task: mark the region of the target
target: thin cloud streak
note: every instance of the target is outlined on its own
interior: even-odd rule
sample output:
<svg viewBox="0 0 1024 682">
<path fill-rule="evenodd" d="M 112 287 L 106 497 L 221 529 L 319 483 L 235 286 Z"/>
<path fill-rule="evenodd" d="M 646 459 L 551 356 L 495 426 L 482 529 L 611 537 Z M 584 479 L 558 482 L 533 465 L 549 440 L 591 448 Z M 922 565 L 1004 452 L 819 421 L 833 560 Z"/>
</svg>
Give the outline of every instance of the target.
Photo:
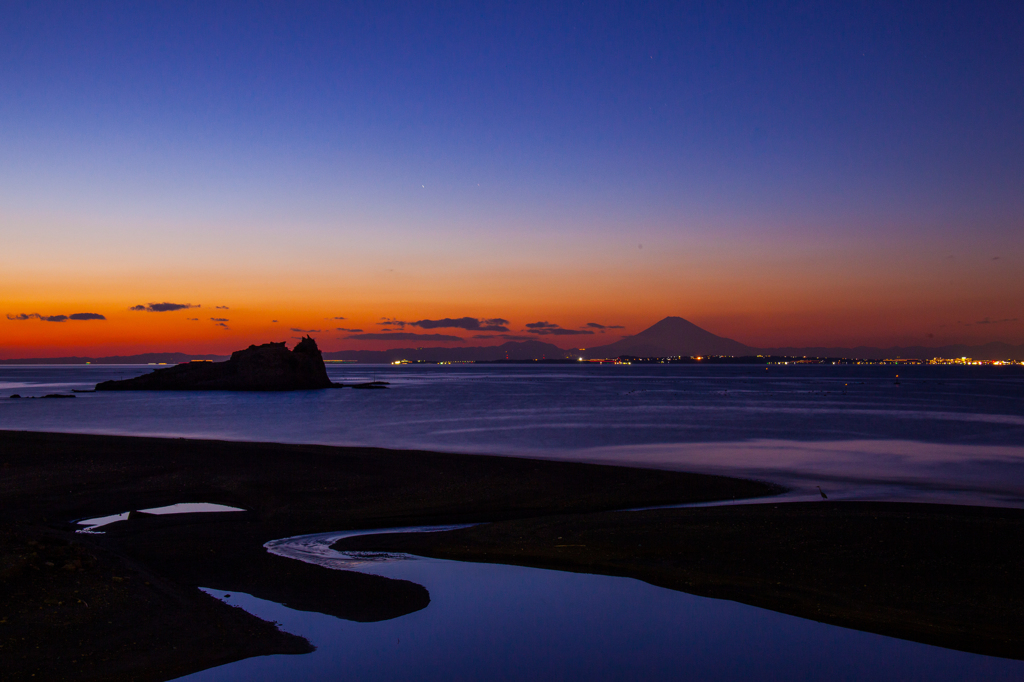
<svg viewBox="0 0 1024 682">
<path fill-rule="evenodd" d="M 509 321 L 502 318 L 480 319 L 469 317 L 456 318 L 446 318 L 435 320 L 426 319 L 402 324 L 407 324 L 425 329 L 446 328 L 456 328 L 471 331 L 485 331 L 506 332 L 510 331 L 508 327 Z"/>
<path fill-rule="evenodd" d="M 422 334 L 407 332 L 385 332 L 383 333 L 367 333 L 348 335 L 345 339 L 350 339 L 372 341 L 435 341 L 439 342 L 444 341 L 464 342 L 463 338 L 456 336 L 440 334 Z"/>
<path fill-rule="evenodd" d="M 528 333 L 538 335 L 568 336 L 587 335 L 592 335 L 595 333 L 590 330 L 585 330 L 565 329 L 556 324 L 545 321 L 525 324 Z"/>
<path fill-rule="evenodd" d="M 132 311 L 157 312 L 168 312 L 196 308 L 200 308 L 201 304 L 191 304 L 187 303 L 183 304 L 166 302 L 158 303 L 139 304 L 128 309 Z"/>
<path fill-rule="evenodd" d="M 76 313 L 69 315 L 52 315 L 46 316 L 36 313 L 27 314 L 22 313 L 17 315 L 7 314 L 6 316 L 8 320 L 12 320 L 23 321 L 33 319 L 49 322 L 63 322 L 69 320 L 81 321 L 98 320 L 106 320 L 106 316 L 96 313 Z"/>
</svg>

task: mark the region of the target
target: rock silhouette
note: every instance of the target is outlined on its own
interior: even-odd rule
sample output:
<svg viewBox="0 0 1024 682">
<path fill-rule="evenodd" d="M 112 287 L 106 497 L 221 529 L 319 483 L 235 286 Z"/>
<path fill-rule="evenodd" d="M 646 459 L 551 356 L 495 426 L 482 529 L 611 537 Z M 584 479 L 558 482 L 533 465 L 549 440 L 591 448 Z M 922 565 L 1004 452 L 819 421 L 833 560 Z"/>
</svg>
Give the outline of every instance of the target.
<svg viewBox="0 0 1024 682">
<path fill-rule="evenodd" d="M 234 352 L 226 362 L 193 362 L 156 370 L 152 373 L 126 380 L 112 380 L 97 384 L 96 391 L 131 390 L 210 390 L 277 391 L 314 389 L 341 387 L 329 380 L 321 352 L 313 339 L 307 335 L 290 351 L 284 342 L 263 344 Z"/>
</svg>

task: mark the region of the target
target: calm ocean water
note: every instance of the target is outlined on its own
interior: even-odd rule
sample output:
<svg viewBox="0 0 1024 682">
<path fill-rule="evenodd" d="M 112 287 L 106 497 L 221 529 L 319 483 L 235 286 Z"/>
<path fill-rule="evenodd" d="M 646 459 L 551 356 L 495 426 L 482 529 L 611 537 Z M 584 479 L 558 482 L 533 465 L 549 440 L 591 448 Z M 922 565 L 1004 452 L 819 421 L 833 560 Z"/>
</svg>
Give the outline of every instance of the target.
<svg viewBox="0 0 1024 682">
<path fill-rule="evenodd" d="M 138 392 L 79 394 L 75 400 L 6 400 L 15 393 L 28 397 L 93 387 L 99 381 L 151 372 L 152 366 L 0 366 L 0 428 L 69 432 L 193 437 L 406 448 L 608 462 L 759 477 L 791 486 L 794 499 L 817 494 L 818 484 L 834 499 L 899 499 L 1024 506 L 1024 371 L 1013 367 L 901 366 L 648 366 L 500 365 L 404 366 L 329 365 L 333 380 L 349 383 L 374 379 L 392 382 L 386 391 L 327 390 L 280 393 L 194 392 Z"/>
</svg>

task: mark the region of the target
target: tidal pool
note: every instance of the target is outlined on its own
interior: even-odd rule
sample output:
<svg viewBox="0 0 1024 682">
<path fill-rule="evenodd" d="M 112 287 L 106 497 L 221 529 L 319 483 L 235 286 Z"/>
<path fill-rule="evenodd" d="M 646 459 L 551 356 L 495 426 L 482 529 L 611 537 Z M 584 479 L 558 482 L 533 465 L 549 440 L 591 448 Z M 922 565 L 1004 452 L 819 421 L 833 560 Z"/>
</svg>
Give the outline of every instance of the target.
<svg viewBox="0 0 1024 682">
<path fill-rule="evenodd" d="M 255 657 L 180 678 L 196 682 L 323 680 L 700 680 L 1024 680 L 1024 662 L 969 654 L 818 623 L 733 602 L 700 597 L 657 587 L 633 579 L 491 564 L 467 563 L 382 553 L 338 553 L 328 548 L 333 541 L 352 532 L 291 538 L 267 544 L 274 553 L 316 563 L 417 582 L 430 590 L 431 602 L 427 608 L 395 619 L 372 623 L 356 623 L 317 613 L 298 611 L 245 594 L 206 589 L 207 593 L 308 638 L 318 649 L 310 655 Z"/>
<path fill-rule="evenodd" d="M 160 507 L 137 510 L 143 513 L 155 515 L 167 515 L 193 513 L 241 512 L 246 510 L 240 508 L 211 503 L 179 503 Z M 123 512 L 115 514 L 80 520 L 75 523 L 86 527 L 76 532 L 85 533 L 102 533 L 94 529 L 114 523 L 127 520 L 131 512 Z"/>
</svg>

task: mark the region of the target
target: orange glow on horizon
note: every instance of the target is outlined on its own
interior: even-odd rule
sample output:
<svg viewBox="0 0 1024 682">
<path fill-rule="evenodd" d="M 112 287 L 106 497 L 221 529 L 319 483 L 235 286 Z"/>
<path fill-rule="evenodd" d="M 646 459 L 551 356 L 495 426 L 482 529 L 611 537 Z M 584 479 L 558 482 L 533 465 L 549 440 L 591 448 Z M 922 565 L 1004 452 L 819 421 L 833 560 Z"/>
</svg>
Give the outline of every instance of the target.
<svg viewBox="0 0 1024 682">
<path fill-rule="evenodd" d="M 338 328 L 378 332 L 383 317 L 407 321 L 460 317 L 508 319 L 510 335 L 534 338 L 565 348 L 603 345 L 643 330 L 669 314 L 683 317 L 713 333 L 756 347 L 939 345 L 953 343 L 1024 342 L 1019 267 L 978 254 L 949 266 L 938 252 L 847 250 L 836 252 L 817 247 L 770 253 L 749 246 L 618 250 L 597 246 L 554 246 L 554 255 L 490 256 L 467 260 L 458 253 L 443 253 L 427 260 L 402 247 L 384 260 L 326 252 L 299 266 L 287 256 L 278 263 L 239 261 L 222 252 L 216 268 L 207 256 L 197 260 L 165 252 L 147 262 L 109 255 L 85 266 L 69 256 L 46 262 L 1 257 L 0 358 L 113 355 L 172 351 L 225 354 L 251 344 L 294 339 L 308 330 L 324 350 L 452 345 L 494 345 L 505 338 L 473 339 L 471 330 L 406 328 L 402 331 L 459 336 L 465 343 L 354 340 Z M 583 329 L 587 322 L 626 328 L 579 336 L 541 336 L 528 333 L 525 324 L 545 320 L 567 329 Z M 106 321 L 9 320 L 7 315 L 101 313 Z M 170 312 L 135 312 L 131 306 L 165 301 L 196 304 L 202 307 Z"/>
</svg>

